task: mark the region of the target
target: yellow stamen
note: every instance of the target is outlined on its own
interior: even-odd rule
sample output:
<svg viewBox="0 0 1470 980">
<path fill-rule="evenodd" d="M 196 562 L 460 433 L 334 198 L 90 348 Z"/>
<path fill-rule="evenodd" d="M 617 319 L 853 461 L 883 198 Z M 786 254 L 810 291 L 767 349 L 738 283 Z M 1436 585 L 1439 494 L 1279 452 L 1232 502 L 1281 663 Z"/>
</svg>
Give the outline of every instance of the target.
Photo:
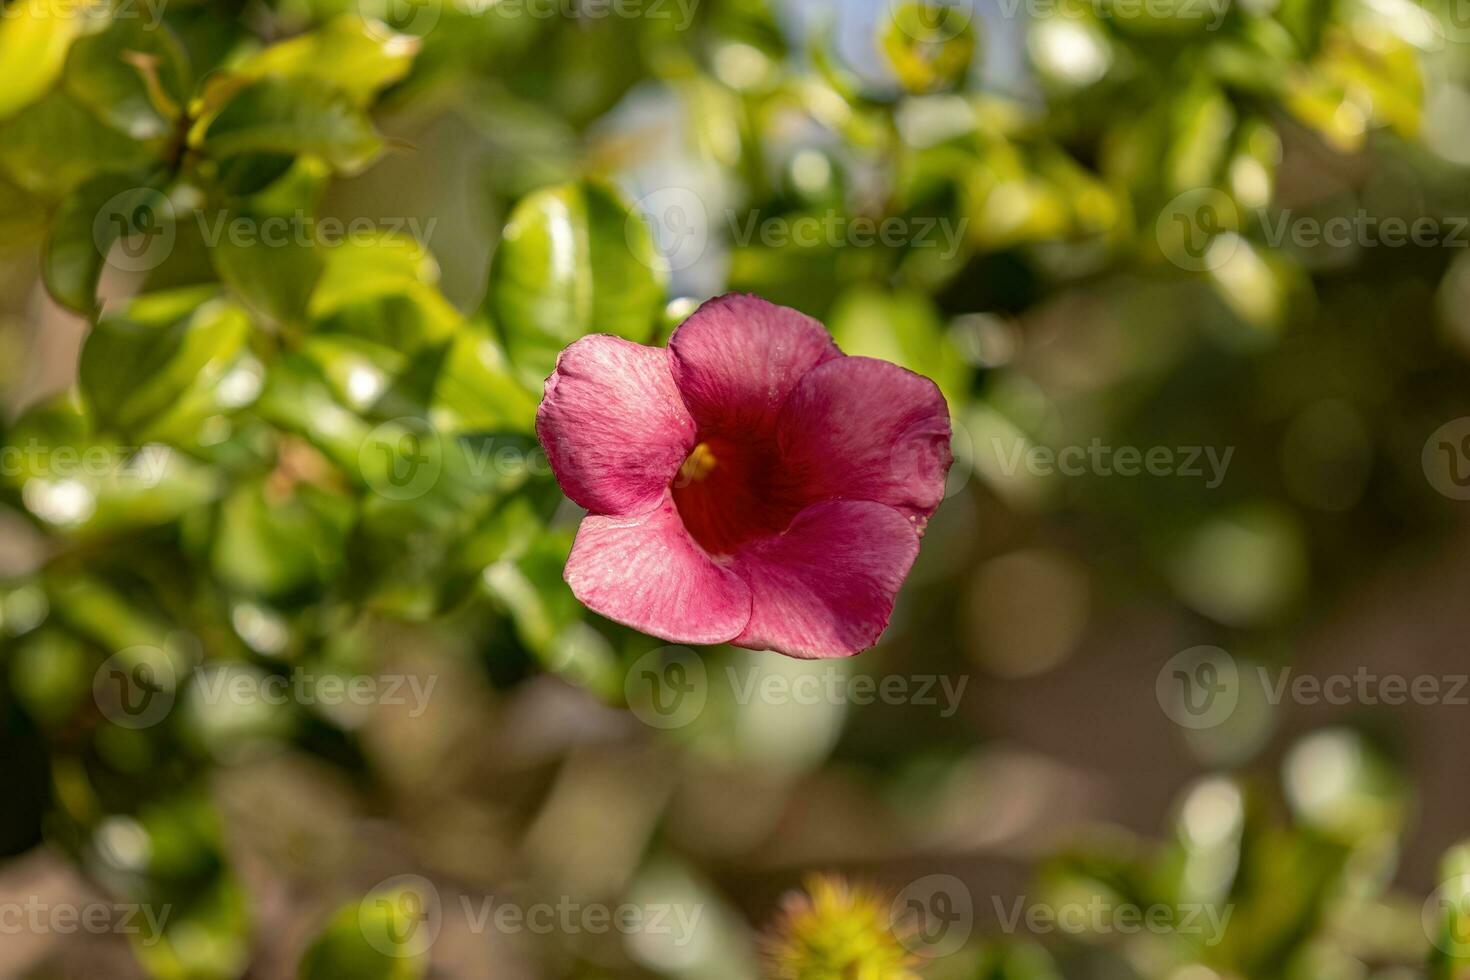
<svg viewBox="0 0 1470 980">
<path fill-rule="evenodd" d="M 712 449 L 707 443 L 701 442 L 692 451 L 680 467 L 679 474 L 680 481 L 685 484 L 704 479 L 717 465 L 718 461 Z"/>
</svg>

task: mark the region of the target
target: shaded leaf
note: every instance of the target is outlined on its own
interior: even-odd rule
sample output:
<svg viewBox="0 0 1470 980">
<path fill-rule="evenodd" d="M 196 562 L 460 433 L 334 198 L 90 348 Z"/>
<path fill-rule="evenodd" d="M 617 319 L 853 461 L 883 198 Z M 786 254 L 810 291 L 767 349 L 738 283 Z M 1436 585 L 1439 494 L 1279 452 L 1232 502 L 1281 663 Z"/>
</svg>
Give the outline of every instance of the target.
<svg viewBox="0 0 1470 980">
<path fill-rule="evenodd" d="M 242 154 L 310 154 L 322 158 L 338 171 L 351 173 L 362 169 L 382 150 L 382 142 L 365 115 L 348 96 L 308 79 L 269 78 L 253 82 L 232 95 L 195 140 L 203 152 L 219 160 Z"/>
</svg>

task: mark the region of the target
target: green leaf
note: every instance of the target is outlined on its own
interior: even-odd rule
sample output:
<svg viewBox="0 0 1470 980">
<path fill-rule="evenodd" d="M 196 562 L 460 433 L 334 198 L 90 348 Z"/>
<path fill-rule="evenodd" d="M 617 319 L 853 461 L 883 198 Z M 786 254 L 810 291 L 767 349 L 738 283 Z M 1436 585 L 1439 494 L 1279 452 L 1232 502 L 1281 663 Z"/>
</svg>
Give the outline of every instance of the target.
<svg viewBox="0 0 1470 980">
<path fill-rule="evenodd" d="M 250 319 L 240 307 L 221 299 L 208 299 L 197 289 L 140 299 L 119 314 L 103 317 L 89 335 L 82 351 L 78 375 L 82 394 L 97 418 L 118 431 L 132 434 L 146 431 L 149 422 L 175 406 L 187 392 L 214 387 L 236 362 L 250 335 Z"/>
<path fill-rule="evenodd" d="M 0 88 L 0 118 L 8 117 L 43 96 L 60 76 L 70 47 L 86 25 L 86 17 L 80 5 L 59 4 L 49 0 L 18 0 L 4 8 L 0 23 L 0 63 L 5 69 L 5 82 Z"/>
<path fill-rule="evenodd" d="M 303 956 L 299 971 L 300 980 L 338 980 L 349 977 L 365 980 L 416 980 L 426 975 L 424 957 L 408 955 L 415 947 L 414 938 L 416 931 L 425 928 L 424 923 L 406 916 L 417 906 L 411 903 L 419 897 L 401 893 L 382 896 L 382 902 L 374 894 L 340 909 Z"/>
<path fill-rule="evenodd" d="M 924 0 L 912 0 L 908 3 L 887 5 L 888 16 L 879 23 L 878 43 L 903 87 L 911 92 L 926 93 L 954 87 L 962 83 L 968 73 L 976 50 L 975 13 L 967 4 L 937 4 Z"/>
<path fill-rule="evenodd" d="M 186 54 L 181 44 L 165 24 L 149 25 L 143 18 L 118 18 L 108 30 L 78 40 L 71 53 L 64 77 L 65 90 L 110 125 L 140 141 L 172 135 L 192 90 Z"/>
<path fill-rule="evenodd" d="M 297 323 L 304 319 L 308 303 L 324 268 L 323 248 L 315 240 L 315 226 L 298 212 L 290 215 L 270 215 L 246 210 L 241 212 L 221 211 L 205 219 L 211 260 L 218 275 L 253 311 L 276 323 Z"/>
<path fill-rule="evenodd" d="M 402 350 L 376 341 L 348 334 L 316 334 L 305 338 L 301 346 L 301 353 L 317 364 L 337 400 L 357 412 L 368 414 L 407 364 L 409 359 Z"/>
<path fill-rule="evenodd" d="M 256 596 L 285 597 L 326 584 L 340 568 L 344 541 L 355 511 L 351 498 L 301 483 L 282 488 L 268 480 L 239 485 L 222 503 L 211 555 L 212 570 L 226 586 Z"/>
<path fill-rule="evenodd" d="M 104 172 L 143 171 L 162 162 L 163 142 L 156 140 L 142 143 L 109 126 L 63 91 L 56 91 L 30 106 L 0 126 L 0 164 L 15 183 L 46 198 L 59 199 L 86 180 Z"/>
<path fill-rule="evenodd" d="M 0 240 L 12 243 L 24 242 L 46 227 L 48 215 L 42 203 L 0 175 Z"/>
<path fill-rule="evenodd" d="M 499 345 L 477 330 L 465 330 L 450 343 L 441 366 L 434 394 L 430 417 L 436 428 L 445 433 L 504 431 L 533 432 L 537 400 L 516 377 Z"/>
<path fill-rule="evenodd" d="M 95 310 L 97 285 L 105 265 L 112 260 L 124 271 L 143 272 L 159 265 L 172 249 L 174 238 L 174 212 L 170 201 L 138 175 L 106 174 L 88 181 L 67 197 L 56 216 L 43 258 L 42 275 L 49 292 L 60 304 L 88 316 Z M 113 247 L 122 241 L 118 255 L 113 259 Z"/>
<path fill-rule="evenodd" d="M 317 321 L 314 328 L 319 332 L 349 334 L 391 345 L 401 350 L 411 351 L 449 336 L 464 322 L 464 317 L 434 288 L 415 284 L 398 293 L 366 298 L 345 303 Z"/>
<path fill-rule="evenodd" d="M 275 424 L 307 439 L 346 473 L 358 472 L 360 451 L 372 427 L 359 416 L 349 410 L 336 398 L 319 365 L 302 354 L 290 354 L 271 364 L 256 411 Z"/>
<path fill-rule="evenodd" d="M 536 538 L 524 553 L 515 558 L 497 561 L 484 571 L 485 587 L 510 614 L 522 639 L 550 669 L 561 669 L 571 659 L 565 656 L 567 643 L 575 641 L 585 614 L 581 605 L 563 582 L 563 569 L 573 540 L 570 531 L 547 531 Z"/>
<path fill-rule="evenodd" d="M 463 324 L 464 318 L 433 285 L 439 280 L 439 266 L 424 246 L 409 236 L 385 234 L 368 241 L 352 239 L 326 251 L 326 267 L 308 309 L 317 332 L 351 334 L 408 352 L 448 337 Z"/>
<path fill-rule="evenodd" d="M 310 305 L 313 318 L 326 317 L 345 305 L 358 300 L 401 292 L 416 284 L 435 285 L 441 276 L 438 264 L 422 243 L 406 235 L 383 234 L 367 241 L 354 238 L 329 251 L 325 271 Z"/>
<path fill-rule="evenodd" d="M 6 482 L 19 489 L 25 509 L 55 529 L 81 535 L 157 525 L 174 519 L 215 497 L 220 488 L 219 474 L 162 445 L 122 445 L 93 435 L 79 406 L 64 398 L 36 406 L 18 421 L 8 437 L 11 445 L 27 447 L 18 464 L 2 473 Z"/>
<path fill-rule="evenodd" d="M 557 353 L 568 344 L 589 333 L 608 333 L 641 342 L 650 339 L 663 303 L 666 280 L 665 265 L 655 248 L 650 230 L 613 187 L 589 181 L 540 190 L 520 202 L 512 211 L 492 266 L 488 310 L 503 335 L 507 350 L 523 377 L 538 383 L 553 369 Z"/>
<path fill-rule="evenodd" d="M 1218 186 L 1236 123 L 1235 111 L 1223 92 L 1213 85 L 1202 81 L 1181 95 L 1170 107 L 1172 140 L 1163 166 L 1169 193 L 1178 193 L 1195 188 Z"/>
<path fill-rule="evenodd" d="M 237 66 L 236 71 L 252 78 L 272 76 L 306 79 L 320 86 L 329 86 L 345 92 L 359 105 L 367 105 L 380 90 L 404 77 L 411 67 L 421 43 L 418 38 L 392 32 L 380 23 L 370 24 L 356 15 L 340 15 L 312 32 L 269 46 Z"/>
<path fill-rule="evenodd" d="M 908 290 L 891 291 L 869 286 L 854 287 L 842 297 L 829 318 L 830 329 L 839 346 L 848 354 L 878 358 L 896 363 L 934 380 L 952 407 L 960 406 L 970 374 L 966 363 L 945 330 L 937 310 L 926 294 Z"/>
<path fill-rule="evenodd" d="M 90 693 L 91 677 L 95 667 L 92 657 L 78 640 L 65 631 L 43 628 L 27 636 L 14 653 L 9 676 L 11 688 L 33 717 L 50 727 L 58 726 L 70 718 Z"/>
<path fill-rule="evenodd" d="M 360 172 L 382 150 L 383 143 L 360 108 L 346 95 L 307 78 L 270 78 L 258 80 L 231 95 L 214 117 L 203 122 L 203 132 L 192 140 L 208 155 L 218 160 L 242 154 L 308 154 L 322 158 L 340 173 Z"/>
</svg>

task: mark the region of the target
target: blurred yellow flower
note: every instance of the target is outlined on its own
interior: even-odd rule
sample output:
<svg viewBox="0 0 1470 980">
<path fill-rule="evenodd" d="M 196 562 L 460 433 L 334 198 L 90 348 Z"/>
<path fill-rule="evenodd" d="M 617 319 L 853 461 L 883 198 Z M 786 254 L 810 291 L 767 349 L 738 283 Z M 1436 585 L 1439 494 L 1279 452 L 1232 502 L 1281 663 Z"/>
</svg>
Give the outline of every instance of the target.
<svg viewBox="0 0 1470 980">
<path fill-rule="evenodd" d="M 792 892 L 785 898 L 781 912 L 768 928 L 764 941 L 764 976 L 769 980 L 918 980 L 917 957 L 912 955 L 891 920 L 890 901 L 873 886 L 851 884 L 839 876 L 825 874 L 808 877 L 804 891 Z"/>
</svg>

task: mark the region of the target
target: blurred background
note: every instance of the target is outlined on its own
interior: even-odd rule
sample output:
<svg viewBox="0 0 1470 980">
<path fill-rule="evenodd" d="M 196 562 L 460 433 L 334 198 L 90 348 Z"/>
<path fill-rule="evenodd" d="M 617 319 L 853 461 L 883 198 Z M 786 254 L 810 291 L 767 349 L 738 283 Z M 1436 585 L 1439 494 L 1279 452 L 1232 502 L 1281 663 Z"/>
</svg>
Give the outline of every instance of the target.
<svg viewBox="0 0 1470 980">
<path fill-rule="evenodd" d="M 0 654 L 0 975 L 22 977 L 752 978 L 1036 980 L 1401 980 L 1470 976 L 1470 867 L 1465 810 L 1470 614 L 1470 9 L 1460 0 L 441 0 L 5 0 L 0 18 Z M 535 442 L 531 419 L 556 351 L 590 331 L 658 343 L 700 300 L 746 290 L 821 318 L 847 352 L 889 358 L 936 379 L 952 407 L 957 465 L 881 646 L 850 660 L 814 664 L 738 649 L 676 649 L 588 614 L 560 580 L 580 512 L 563 499 Z M 867 972 L 833 965 L 866 948 Z"/>
</svg>

